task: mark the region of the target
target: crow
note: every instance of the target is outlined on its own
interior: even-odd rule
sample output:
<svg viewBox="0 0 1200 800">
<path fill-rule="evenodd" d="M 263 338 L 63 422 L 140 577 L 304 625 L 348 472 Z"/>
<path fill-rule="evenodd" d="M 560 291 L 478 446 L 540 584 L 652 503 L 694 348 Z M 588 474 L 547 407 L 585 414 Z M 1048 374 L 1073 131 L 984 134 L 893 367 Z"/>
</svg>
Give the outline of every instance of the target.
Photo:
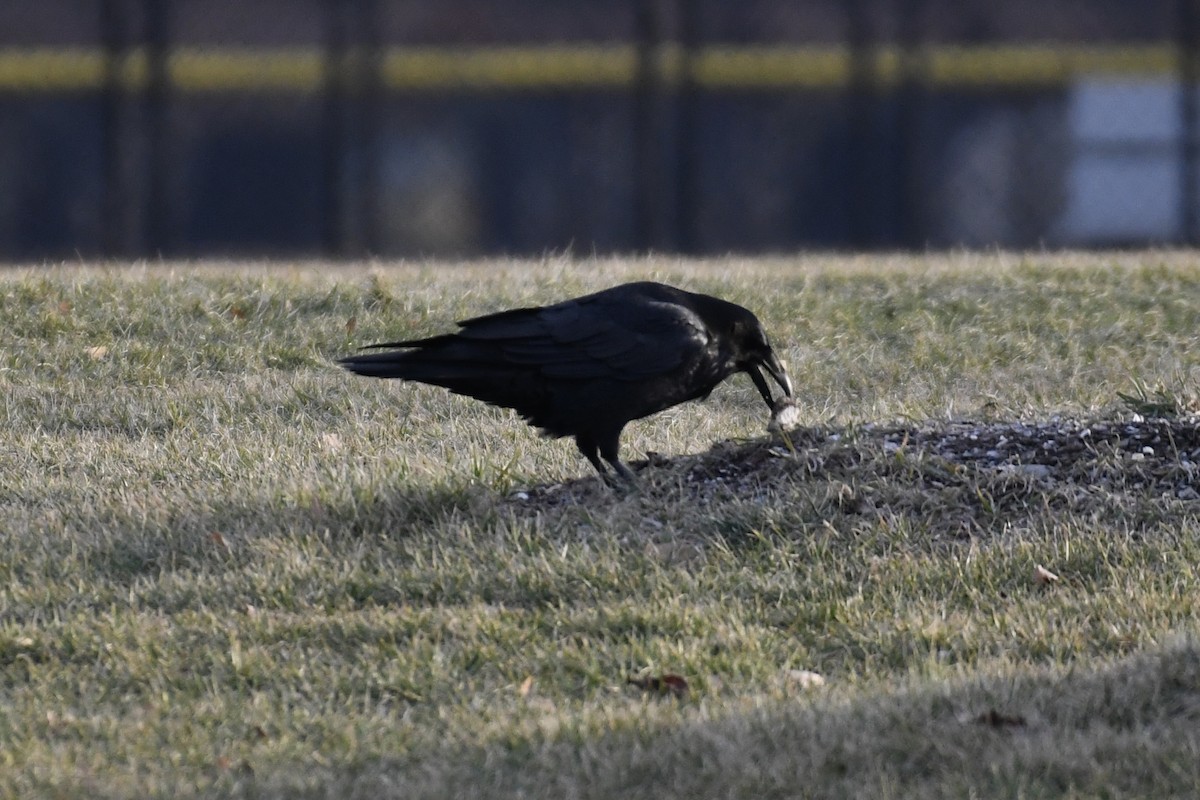
<svg viewBox="0 0 1200 800">
<path fill-rule="evenodd" d="M 414 381 L 445 387 L 452 392 L 511 409 L 550 438 L 573 436 L 579 450 L 603 477 L 609 477 L 601 457 L 624 479 L 633 483 L 634 475 L 619 459 L 619 437 L 626 424 L 684 402 L 707 397 L 716 385 L 735 372 L 746 372 L 771 410 L 778 410 L 760 366 L 779 384 L 788 399 L 794 394 L 784 363 L 775 354 L 757 317 L 747 309 L 721 299 L 653 282 L 634 282 L 544 307 L 517 308 L 461 321 L 459 332 L 426 338 L 369 345 L 361 349 L 392 348 L 387 352 L 355 355 L 340 359 L 339 364 L 358 375 Z"/>
</svg>

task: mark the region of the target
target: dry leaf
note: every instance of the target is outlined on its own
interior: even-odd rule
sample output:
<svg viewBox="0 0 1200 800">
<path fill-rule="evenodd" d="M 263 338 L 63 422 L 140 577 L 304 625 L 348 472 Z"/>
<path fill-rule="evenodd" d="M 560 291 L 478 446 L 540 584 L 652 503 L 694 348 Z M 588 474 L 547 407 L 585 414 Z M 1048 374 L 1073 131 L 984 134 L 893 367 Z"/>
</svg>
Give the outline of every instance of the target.
<svg viewBox="0 0 1200 800">
<path fill-rule="evenodd" d="M 626 681 L 644 691 L 666 695 L 670 694 L 676 697 L 683 697 L 688 691 L 688 683 L 684 678 L 678 675 L 668 673 L 661 676 L 648 676 L 640 678 L 630 676 Z"/>
<path fill-rule="evenodd" d="M 93 360 L 99 360 L 105 358 L 108 353 L 108 347 L 104 346 L 93 346 L 85 349 L 85 353 Z"/>
<path fill-rule="evenodd" d="M 219 532 L 213 531 L 209 533 L 209 540 L 221 549 L 227 552 L 230 550 L 230 546 L 224 536 Z"/>
<path fill-rule="evenodd" d="M 534 682 L 534 678 L 531 674 L 523 680 L 518 689 L 519 696 L 523 698 L 528 697 L 532 689 Z"/>
<path fill-rule="evenodd" d="M 1045 568 L 1045 567 L 1039 564 L 1035 566 L 1035 581 L 1039 584 L 1045 585 L 1059 581 L 1059 576 Z"/>
<path fill-rule="evenodd" d="M 63 315 L 67 315 L 72 311 L 73 307 L 72 303 L 64 300 L 59 303 L 57 307 L 58 312 Z"/>
<path fill-rule="evenodd" d="M 240 306 L 236 305 L 231 307 L 229 312 L 232 318 L 239 321 L 243 321 L 246 319 L 247 315 L 246 311 Z"/>
<path fill-rule="evenodd" d="M 350 335 L 354 333 L 356 329 L 357 325 L 357 320 L 355 316 L 351 316 L 348 320 L 345 327 L 347 334 Z"/>
</svg>

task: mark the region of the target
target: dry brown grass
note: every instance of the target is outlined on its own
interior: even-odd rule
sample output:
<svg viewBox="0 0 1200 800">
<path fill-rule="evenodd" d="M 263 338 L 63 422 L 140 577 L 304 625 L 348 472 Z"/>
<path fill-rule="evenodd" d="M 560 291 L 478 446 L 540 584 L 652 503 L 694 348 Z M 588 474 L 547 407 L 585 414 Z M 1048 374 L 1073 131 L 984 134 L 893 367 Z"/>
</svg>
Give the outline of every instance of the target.
<svg viewBox="0 0 1200 800">
<path fill-rule="evenodd" d="M 1200 276 L 1189 253 L 1138 253 L 582 261 L 329 265 L 222 264 L 12 269 L 0 275 L 6 338 L 0 353 L 0 678 L 0 793 L 8 796 L 787 797 L 1169 797 L 1195 793 L 1200 746 L 1196 647 L 1197 519 L 1192 473 Z M 540 303 L 645 276 L 721 294 L 757 310 L 788 360 L 800 388 L 801 422 L 788 441 L 764 435 L 765 414 L 749 382 L 735 379 L 701 402 L 631 425 L 624 444 L 632 461 L 655 451 L 639 492 L 609 491 L 567 442 L 544 442 L 511 415 L 433 389 L 351 379 L 331 359 L 366 341 L 445 331 L 452 320 L 514 305 Z M 685 695 L 644 693 L 625 681 L 672 673 L 688 683 Z M 805 686 L 803 669 L 825 676 L 824 687 Z"/>
</svg>

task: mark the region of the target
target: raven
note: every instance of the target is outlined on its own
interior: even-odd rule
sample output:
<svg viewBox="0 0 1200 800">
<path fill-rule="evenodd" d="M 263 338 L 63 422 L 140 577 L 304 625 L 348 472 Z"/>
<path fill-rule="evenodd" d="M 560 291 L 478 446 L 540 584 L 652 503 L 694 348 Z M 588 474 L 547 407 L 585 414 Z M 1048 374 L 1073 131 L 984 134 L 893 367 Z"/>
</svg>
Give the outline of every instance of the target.
<svg viewBox="0 0 1200 800">
<path fill-rule="evenodd" d="M 619 436 L 627 423 L 684 402 L 707 397 L 716 385 L 735 372 L 747 372 L 772 412 L 778 409 L 759 367 L 764 368 L 791 399 L 794 392 L 783 362 L 776 356 L 758 319 L 749 310 L 718 298 L 652 282 L 634 282 L 544 307 L 518 308 L 461 321 L 459 332 L 422 339 L 374 344 L 362 349 L 394 348 L 388 352 L 350 356 L 338 361 L 346 369 L 365 376 L 431 383 L 497 406 L 510 408 L 549 437 L 573 436 L 579 449 L 603 477 L 607 475 L 601 456 L 625 479 L 633 481 L 633 474 L 619 459 Z"/>
</svg>

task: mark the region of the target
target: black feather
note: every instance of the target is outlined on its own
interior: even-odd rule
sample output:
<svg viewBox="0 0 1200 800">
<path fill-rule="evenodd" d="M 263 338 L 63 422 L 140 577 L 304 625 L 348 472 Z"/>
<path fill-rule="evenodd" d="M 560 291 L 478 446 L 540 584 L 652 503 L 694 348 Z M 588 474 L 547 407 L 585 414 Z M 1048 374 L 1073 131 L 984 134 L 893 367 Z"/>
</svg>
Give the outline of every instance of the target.
<svg viewBox="0 0 1200 800">
<path fill-rule="evenodd" d="M 360 375 L 424 382 L 516 411 L 550 436 L 574 436 L 581 451 L 604 474 L 601 456 L 626 478 L 631 475 L 619 460 L 619 435 L 628 422 L 705 395 L 733 372 L 748 371 L 770 406 L 774 403 L 756 367 L 765 365 L 790 395 L 790 386 L 757 318 L 750 311 L 721 299 L 651 282 L 630 283 L 549 306 L 508 310 L 459 322 L 459 332 L 420 339 L 377 344 L 364 347 L 389 351 L 343 357 L 339 364 Z"/>
</svg>

